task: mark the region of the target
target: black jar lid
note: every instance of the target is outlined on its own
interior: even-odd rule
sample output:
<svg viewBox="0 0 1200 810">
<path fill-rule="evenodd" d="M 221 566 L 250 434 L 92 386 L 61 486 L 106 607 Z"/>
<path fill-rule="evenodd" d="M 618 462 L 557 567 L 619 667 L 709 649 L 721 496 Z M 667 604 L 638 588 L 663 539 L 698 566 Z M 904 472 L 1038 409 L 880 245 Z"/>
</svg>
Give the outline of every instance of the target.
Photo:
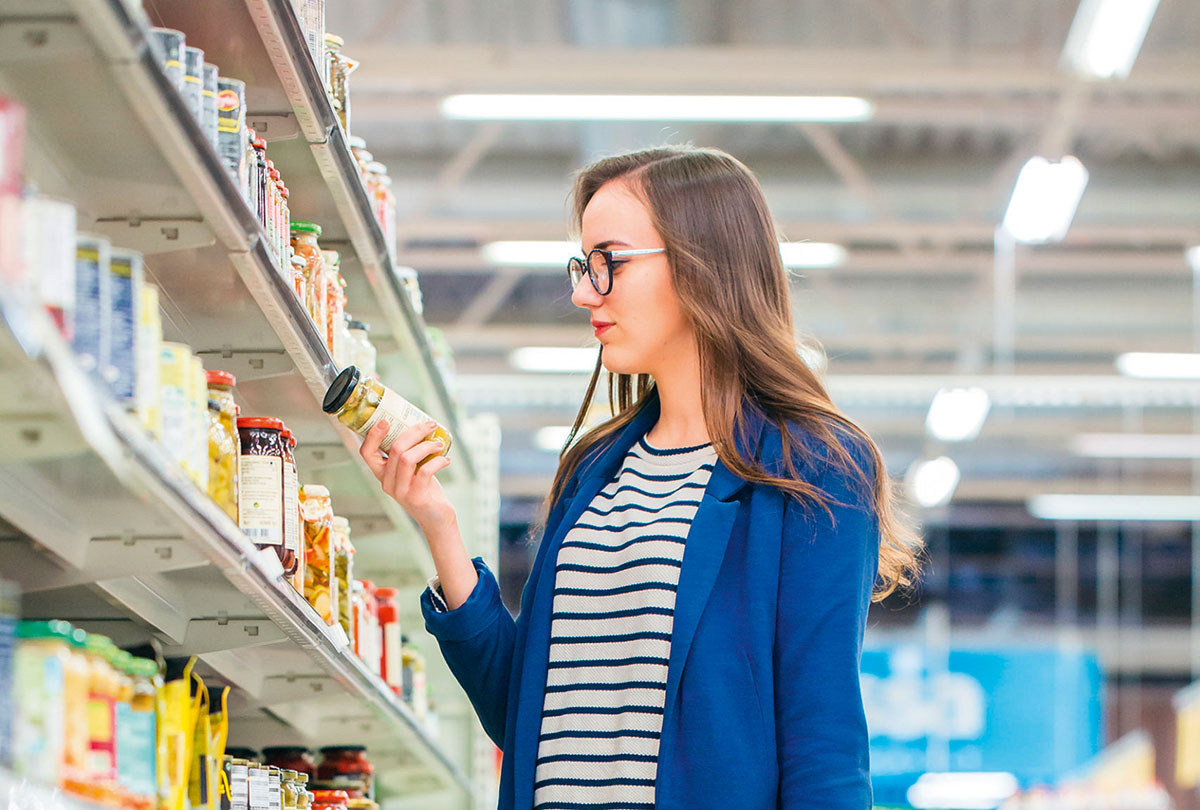
<svg viewBox="0 0 1200 810">
<path fill-rule="evenodd" d="M 299 755 L 310 755 L 310 750 L 304 746 L 271 746 L 262 748 L 262 754 L 264 758 L 273 758 L 278 756 Z"/>
<path fill-rule="evenodd" d="M 337 413 L 349 398 L 351 394 L 361 379 L 361 373 L 356 366 L 350 365 L 343 369 L 331 384 L 326 393 L 323 400 L 323 411 L 330 414 Z"/>
</svg>

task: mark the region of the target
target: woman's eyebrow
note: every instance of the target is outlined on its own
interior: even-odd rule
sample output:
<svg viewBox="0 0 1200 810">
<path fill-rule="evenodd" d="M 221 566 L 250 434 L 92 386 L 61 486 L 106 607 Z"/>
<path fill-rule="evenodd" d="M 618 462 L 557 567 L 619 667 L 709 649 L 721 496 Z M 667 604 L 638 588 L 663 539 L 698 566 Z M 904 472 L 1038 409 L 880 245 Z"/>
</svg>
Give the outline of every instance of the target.
<svg viewBox="0 0 1200 810">
<path fill-rule="evenodd" d="M 598 249 L 603 250 L 615 245 L 620 245 L 628 247 L 629 243 L 619 240 L 606 240 L 596 244 L 592 249 Z"/>
</svg>

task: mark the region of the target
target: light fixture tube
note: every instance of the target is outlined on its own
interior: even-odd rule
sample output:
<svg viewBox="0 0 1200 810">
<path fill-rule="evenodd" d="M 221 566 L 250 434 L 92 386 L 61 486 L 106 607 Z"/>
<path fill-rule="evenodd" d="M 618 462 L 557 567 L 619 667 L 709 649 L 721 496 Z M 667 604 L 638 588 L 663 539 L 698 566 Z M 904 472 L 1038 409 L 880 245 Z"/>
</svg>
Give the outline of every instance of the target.
<svg viewBox="0 0 1200 810">
<path fill-rule="evenodd" d="M 819 122 L 856 122 L 871 119 L 874 105 L 862 98 L 835 96 L 732 96 L 503 94 L 463 94 L 445 97 L 441 104 L 442 115 L 452 119 L 484 120 L 597 121 Z"/>
<path fill-rule="evenodd" d="M 1030 514 L 1036 518 L 1048 520 L 1070 520 L 1092 522 L 1123 521 L 1191 521 L 1200 520 L 1200 496 L 1164 495 L 1074 494 L 1042 494 L 1028 499 L 1027 508 Z"/>
<path fill-rule="evenodd" d="M 1042 157 L 1033 157 L 1021 169 L 1002 225 L 1017 241 L 1025 243 L 1042 243 L 1061 240 L 1068 230 L 1088 181 L 1088 172 L 1081 162 L 1073 156 L 1064 156 L 1060 162 L 1052 162 Z"/>
<path fill-rule="evenodd" d="M 1130 352 L 1119 355 L 1116 360 L 1116 366 L 1120 373 L 1130 377 L 1164 379 L 1191 379 L 1200 378 L 1200 353 L 1174 353 Z"/>
<path fill-rule="evenodd" d="M 941 441 L 964 441 L 976 438 L 980 432 L 990 409 L 990 399 L 985 389 L 977 387 L 969 388 L 947 388 L 939 390 L 932 401 L 926 420 L 926 428 L 929 435 Z"/>
<path fill-rule="evenodd" d="M 590 372 L 595 368 L 598 352 L 597 348 L 545 347 L 534 346 L 515 349 L 509 355 L 510 365 L 521 371 L 544 373 L 565 373 Z"/>
<path fill-rule="evenodd" d="M 1137 57 L 1158 4 L 1159 0 L 1081 0 L 1063 50 L 1062 63 L 1068 69 L 1085 78 L 1106 79 L 1123 79 L 1128 76 Z"/>
</svg>

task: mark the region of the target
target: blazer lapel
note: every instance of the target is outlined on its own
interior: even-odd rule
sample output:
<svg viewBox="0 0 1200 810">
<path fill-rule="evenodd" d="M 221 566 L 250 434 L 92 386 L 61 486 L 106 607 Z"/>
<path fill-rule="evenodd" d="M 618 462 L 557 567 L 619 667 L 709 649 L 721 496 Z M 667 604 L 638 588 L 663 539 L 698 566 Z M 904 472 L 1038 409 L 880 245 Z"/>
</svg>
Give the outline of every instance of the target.
<svg viewBox="0 0 1200 810">
<path fill-rule="evenodd" d="M 676 600 L 667 677 L 663 734 L 669 733 L 681 676 L 700 620 L 720 570 L 741 503 L 737 496 L 750 484 L 737 476 L 718 459 L 686 540 Z M 736 444 L 741 458 L 757 458 L 766 422 L 753 410 L 747 410 L 747 428 L 736 437 Z"/>
</svg>

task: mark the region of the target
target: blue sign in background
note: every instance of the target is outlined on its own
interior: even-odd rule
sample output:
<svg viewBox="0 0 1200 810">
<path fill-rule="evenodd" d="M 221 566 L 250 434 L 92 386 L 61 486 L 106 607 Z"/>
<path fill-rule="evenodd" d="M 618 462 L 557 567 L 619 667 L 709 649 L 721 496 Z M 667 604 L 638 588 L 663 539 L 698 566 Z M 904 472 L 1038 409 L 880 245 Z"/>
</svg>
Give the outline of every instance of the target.
<svg viewBox="0 0 1200 810">
<path fill-rule="evenodd" d="M 1103 741 L 1103 679 L 1095 654 L 1049 647 L 1020 647 L 932 650 L 917 644 L 867 648 L 862 657 L 862 686 L 871 738 L 872 773 L 877 803 L 904 803 L 907 790 L 923 772 L 998 771 L 1014 773 L 1023 787 L 1054 782 L 1098 753 Z"/>
</svg>

